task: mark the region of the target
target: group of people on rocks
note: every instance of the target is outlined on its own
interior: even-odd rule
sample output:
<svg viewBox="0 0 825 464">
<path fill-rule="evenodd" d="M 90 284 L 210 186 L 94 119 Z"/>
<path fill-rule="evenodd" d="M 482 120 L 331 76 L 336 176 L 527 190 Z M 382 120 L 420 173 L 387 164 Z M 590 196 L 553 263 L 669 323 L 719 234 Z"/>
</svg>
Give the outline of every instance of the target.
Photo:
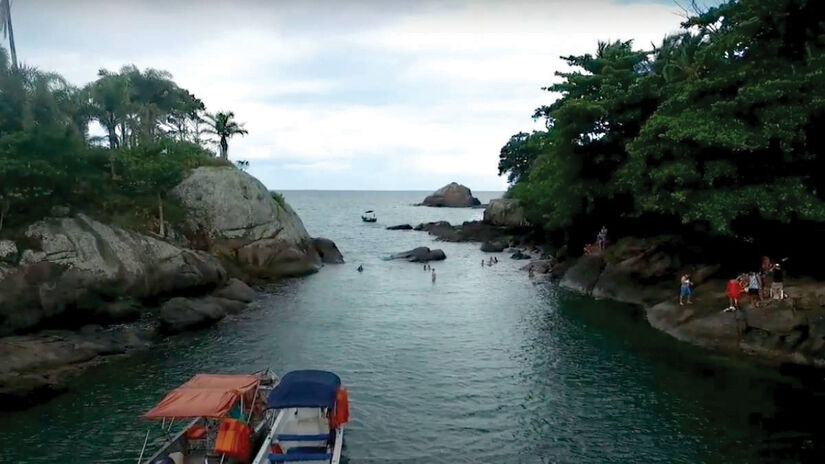
<svg viewBox="0 0 825 464">
<path fill-rule="evenodd" d="M 493 265 L 498 263 L 498 261 L 497 257 L 490 257 L 486 264 L 489 267 L 493 266 Z M 481 261 L 481 267 L 484 267 L 485 265 L 485 261 L 483 258 Z"/>
<path fill-rule="evenodd" d="M 590 255 L 595 254 L 602 251 L 607 247 L 608 243 L 607 230 L 606 226 L 603 226 L 597 235 L 596 242 L 590 244 L 586 244 L 584 248 L 584 255 Z"/>
<path fill-rule="evenodd" d="M 788 259 L 784 259 L 780 262 L 773 262 L 769 257 L 764 256 L 759 270 L 741 274 L 727 283 L 727 293 L 729 300 L 729 310 L 738 309 L 742 295 L 746 295 L 751 303 L 756 307 L 760 306 L 764 300 L 781 300 L 788 297 L 784 290 L 785 271 L 783 263 Z"/>
</svg>

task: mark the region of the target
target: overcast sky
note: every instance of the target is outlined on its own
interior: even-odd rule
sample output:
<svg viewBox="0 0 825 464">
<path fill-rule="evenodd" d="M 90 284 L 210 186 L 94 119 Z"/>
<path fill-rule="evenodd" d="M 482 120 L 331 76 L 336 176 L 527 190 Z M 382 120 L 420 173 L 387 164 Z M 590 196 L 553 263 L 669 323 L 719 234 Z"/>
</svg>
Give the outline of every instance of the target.
<svg viewBox="0 0 825 464">
<path fill-rule="evenodd" d="M 59 72 L 78 85 L 94 79 L 99 68 L 115 70 L 128 63 L 171 71 L 177 83 L 201 97 L 209 111 L 233 110 L 250 134 L 230 141 L 230 158 L 250 160 L 250 171 L 273 189 L 333 189 L 432 190 L 454 179 L 477 190 L 503 190 L 506 180 L 497 176 L 498 151 L 513 133 L 542 127 L 530 119 L 535 107 L 552 102 L 553 96 L 541 90 L 563 66 L 560 56 L 594 51 L 598 40 L 635 39 L 637 46 L 646 47 L 679 28 L 680 10 L 672 1 L 635 0 L 519 1 L 416 1 L 394 2 L 362 1 L 180 1 L 176 0 L 88 1 L 11 0 L 18 55 L 25 64 Z"/>
</svg>

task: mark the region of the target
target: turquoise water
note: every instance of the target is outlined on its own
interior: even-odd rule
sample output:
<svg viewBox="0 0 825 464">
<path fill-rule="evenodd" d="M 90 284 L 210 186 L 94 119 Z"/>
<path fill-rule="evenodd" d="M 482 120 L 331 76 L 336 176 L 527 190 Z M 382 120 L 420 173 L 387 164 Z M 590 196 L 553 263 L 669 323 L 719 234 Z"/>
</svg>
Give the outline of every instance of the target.
<svg viewBox="0 0 825 464">
<path fill-rule="evenodd" d="M 0 463 L 135 463 L 148 423 L 137 418 L 167 391 L 197 372 L 245 372 L 268 366 L 282 373 L 295 368 L 326 368 L 339 373 L 350 390 L 352 421 L 347 431 L 345 455 L 349 463 L 564 463 L 623 462 L 726 463 L 821 462 L 825 438 L 820 430 L 825 405 L 823 372 L 791 372 L 713 355 L 678 342 L 648 327 L 634 308 L 569 295 L 552 285 L 530 281 L 517 267 L 524 265 L 498 253 L 500 264 L 481 269 L 478 244 L 439 243 L 420 232 L 383 230 L 388 225 L 445 219 L 454 223 L 481 217 L 481 210 L 410 207 L 424 196 L 422 192 L 284 192 L 287 199 L 299 213 L 311 234 L 335 239 L 348 262 L 344 265 L 327 267 L 314 276 L 267 285 L 263 298 L 242 314 L 225 319 L 214 328 L 170 338 L 150 350 L 97 367 L 73 382 L 71 391 L 46 404 L 22 412 L 0 413 Z M 421 265 L 380 259 L 385 255 L 422 245 L 444 248 L 448 259 L 434 264 L 438 279 L 434 285 Z M 380 222 L 374 225 L 361 223 L 360 212 L 375 208 Z M 482 201 L 497 195 L 480 193 Z M 362 275 L 354 270 L 363 263 Z"/>
</svg>

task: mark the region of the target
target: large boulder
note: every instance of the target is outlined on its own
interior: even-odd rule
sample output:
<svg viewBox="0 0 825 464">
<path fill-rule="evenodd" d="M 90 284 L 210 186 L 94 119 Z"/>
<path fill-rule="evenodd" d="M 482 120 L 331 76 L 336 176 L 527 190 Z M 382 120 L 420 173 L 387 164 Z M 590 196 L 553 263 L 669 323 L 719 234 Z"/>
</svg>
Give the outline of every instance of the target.
<svg viewBox="0 0 825 464">
<path fill-rule="evenodd" d="M 426 247 L 418 247 L 411 250 L 394 254 L 389 257 L 389 259 L 404 259 L 413 262 L 422 262 L 437 261 L 446 259 L 446 254 L 440 249 L 432 250 Z"/>
<path fill-rule="evenodd" d="M 517 199 L 495 199 L 490 201 L 484 210 L 483 217 L 483 222 L 495 225 L 509 227 L 521 227 L 529 225 L 523 209 Z"/>
<path fill-rule="evenodd" d="M 17 261 L 18 249 L 14 241 L 6 240 L 0 240 L 0 263 L 10 263 L 12 264 Z"/>
<path fill-rule="evenodd" d="M 174 333 L 207 326 L 211 325 L 225 317 L 226 312 L 215 298 L 205 298 L 191 299 L 180 297 L 176 297 L 167 301 L 162 305 L 159 316 L 160 327 L 163 332 L 170 333 Z"/>
<path fill-rule="evenodd" d="M 426 206 L 441 207 L 470 207 L 480 205 L 480 201 L 476 198 L 472 196 L 471 190 L 467 187 L 455 182 L 453 182 L 437 190 L 432 194 L 425 198 L 422 205 Z"/>
<path fill-rule="evenodd" d="M 227 260 L 248 278 L 274 278 L 309 274 L 317 271 L 322 262 L 300 218 L 281 197 L 275 196 L 257 179 L 235 167 L 201 167 L 194 170 L 186 179 L 173 189 L 172 194 L 186 207 L 186 218 L 181 228 L 184 234 L 196 248 L 207 250 Z"/>
<path fill-rule="evenodd" d="M 507 245 L 504 241 L 500 240 L 489 240 L 484 242 L 483 242 L 480 249 L 484 252 L 503 252 Z"/>
<path fill-rule="evenodd" d="M 228 282 L 226 286 L 214 292 L 213 296 L 226 299 L 249 303 L 255 300 L 257 295 L 255 291 L 242 281 L 233 277 Z"/>
<path fill-rule="evenodd" d="M 313 238 L 313 246 L 323 263 L 330 264 L 343 264 L 344 260 L 343 255 L 332 240 L 324 238 Z"/>
<path fill-rule="evenodd" d="M 562 278 L 560 285 L 570 290 L 589 295 L 596 284 L 605 266 L 605 263 L 601 256 L 594 255 L 592 256 L 584 256 L 569 268 Z"/>
<path fill-rule="evenodd" d="M 144 299 L 187 291 L 207 290 L 223 284 L 226 280 L 226 272 L 218 260 L 204 252 L 183 249 L 152 237 L 103 224 L 81 214 L 71 218 L 53 218 L 35 222 L 25 232 L 28 240 L 37 246 L 40 250 L 25 250 L 16 266 L 6 270 L 0 281 L 0 335 L 27 330 L 56 318 L 66 321 L 98 318 L 115 320 L 134 317 L 134 307 L 108 303 L 124 299 Z"/>
</svg>

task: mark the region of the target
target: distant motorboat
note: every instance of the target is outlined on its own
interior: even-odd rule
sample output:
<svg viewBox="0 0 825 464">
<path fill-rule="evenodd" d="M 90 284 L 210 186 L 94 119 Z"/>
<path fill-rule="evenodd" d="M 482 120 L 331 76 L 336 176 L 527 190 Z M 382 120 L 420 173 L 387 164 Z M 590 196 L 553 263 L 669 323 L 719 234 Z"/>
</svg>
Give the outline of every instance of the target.
<svg viewBox="0 0 825 464">
<path fill-rule="evenodd" d="M 263 464 L 300 461 L 305 463 L 326 464 L 340 464 L 343 441 L 344 425 L 349 419 L 349 405 L 347 391 L 341 385 L 340 378 L 332 372 L 316 370 L 300 370 L 287 373 L 268 398 L 267 411 L 278 411 L 274 418 L 270 415 L 271 425 L 260 449 L 251 464 Z"/>
<path fill-rule="evenodd" d="M 373 210 L 367 210 L 369 211 L 365 211 L 361 218 L 363 222 L 372 223 L 373 223 L 377 222 L 377 218 Z"/>
</svg>

